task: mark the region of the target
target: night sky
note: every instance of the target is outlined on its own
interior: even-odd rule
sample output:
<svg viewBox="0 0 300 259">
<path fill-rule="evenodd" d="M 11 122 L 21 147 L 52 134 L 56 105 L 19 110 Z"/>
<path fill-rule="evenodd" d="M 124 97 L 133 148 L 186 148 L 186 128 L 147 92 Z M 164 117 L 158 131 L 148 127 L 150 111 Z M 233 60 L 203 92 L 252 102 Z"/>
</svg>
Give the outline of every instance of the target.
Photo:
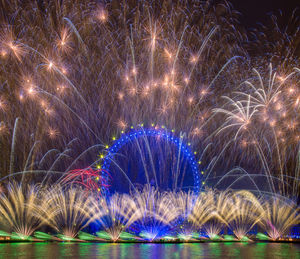
<svg viewBox="0 0 300 259">
<path fill-rule="evenodd" d="M 240 19 L 241 23 L 248 28 L 255 27 L 257 23 L 261 23 L 265 24 L 268 19 L 268 14 L 273 13 L 277 15 L 279 14 L 279 10 L 281 10 L 284 16 L 278 20 L 282 23 L 286 23 L 291 15 L 295 8 L 300 8 L 300 0 L 231 0 L 230 2 L 232 3 L 234 8 L 242 14 L 242 16 Z M 296 11 L 300 13 L 300 10 Z"/>
</svg>

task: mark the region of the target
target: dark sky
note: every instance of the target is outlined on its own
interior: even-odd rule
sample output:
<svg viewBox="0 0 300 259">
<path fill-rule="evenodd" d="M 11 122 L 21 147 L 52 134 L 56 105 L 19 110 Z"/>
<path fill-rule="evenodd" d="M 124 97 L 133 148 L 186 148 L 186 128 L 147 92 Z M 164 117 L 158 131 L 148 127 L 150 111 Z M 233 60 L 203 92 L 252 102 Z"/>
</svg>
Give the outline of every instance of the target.
<svg viewBox="0 0 300 259">
<path fill-rule="evenodd" d="M 300 9 L 300 0 L 228 0 L 233 4 L 234 8 L 242 14 L 241 21 L 242 24 L 247 27 L 254 27 L 257 22 L 265 23 L 267 18 L 266 14 L 272 12 L 278 14 L 279 8 L 284 14 L 282 22 L 287 22 L 289 17 L 294 9 L 297 7 Z M 297 13 L 299 13 L 299 9 Z"/>
</svg>

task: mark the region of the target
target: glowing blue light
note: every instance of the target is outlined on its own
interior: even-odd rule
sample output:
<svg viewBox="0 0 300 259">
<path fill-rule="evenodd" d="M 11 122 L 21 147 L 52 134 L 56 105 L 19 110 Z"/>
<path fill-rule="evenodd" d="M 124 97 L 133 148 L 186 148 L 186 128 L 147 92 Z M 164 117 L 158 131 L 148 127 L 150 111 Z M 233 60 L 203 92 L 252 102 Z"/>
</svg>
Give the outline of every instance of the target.
<svg viewBox="0 0 300 259">
<path fill-rule="evenodd" d="M 114 143 L 108 150 L 108 154 L 116 153 L 125 145 L 129 142 L 144 135 L 147 136 L 153 136 L 162 137 L 168 141 L 169 141 L 178 147 L 186 156 L 187 160 L 191 163 L 192 167 L 193 175 L 195 184 L 194 191 L 198 194 L 200 190 L 199 178 L 200 172 L 199 174 L 198 164 L 193 153 L 190 148 L 186 148 L 188 147 L 182 142 L 182 135 L 180 138 L 174 137 L 174 133 L 167 133 L 164 131 L 154 129 L 150 129 L 146 130 L 144 128 L 135 130 L 132 128 L 131 132 L 122 134 L 118 141 L 114 141 Z M 112 157 L 108 155 L 104 159 L 102 168 L 108 171 L 111 163 Z"/>
</svg>

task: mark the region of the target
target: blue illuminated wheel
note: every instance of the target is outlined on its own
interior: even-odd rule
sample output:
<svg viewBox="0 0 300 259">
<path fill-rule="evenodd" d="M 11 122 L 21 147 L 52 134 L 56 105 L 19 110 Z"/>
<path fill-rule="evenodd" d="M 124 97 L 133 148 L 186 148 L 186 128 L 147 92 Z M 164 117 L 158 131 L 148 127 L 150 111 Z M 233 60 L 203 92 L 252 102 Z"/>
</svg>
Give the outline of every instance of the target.
<svg viewBox="0 0 300 259">
<path fill-rule="evenodd" d="M 161 191 L 169 190 L 174 191 L 182 190 L 186 191 L 190 190 L 197 194 L 199 193 L 201 184 L 198 163 L 193 152 L 191 151 L 190 146 L 185 144 L 182 136 L 178 138 L 175 134 L 164 129 L 150 128 L 140 128 L 132 130 L 114 141 L 113 145 L 106 149 L 107 153 L 103 160 L 102 168 L 108 172 L 111 176 L 112 180 L 110 191 L 123 193 L 129 192 L 134 188 L 148 184 L 155 186 Z"/>
</svg>

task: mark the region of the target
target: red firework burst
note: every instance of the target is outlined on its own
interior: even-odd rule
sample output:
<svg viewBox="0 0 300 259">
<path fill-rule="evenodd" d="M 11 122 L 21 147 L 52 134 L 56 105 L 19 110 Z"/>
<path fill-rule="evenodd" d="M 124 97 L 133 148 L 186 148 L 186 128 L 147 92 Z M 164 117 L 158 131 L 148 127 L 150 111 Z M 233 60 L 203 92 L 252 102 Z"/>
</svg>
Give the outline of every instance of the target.
<svg viewBox="0 0 300 259">
<path fill-rule="evenodd" d="M 84 187 L 89 193 L 89 191 L 98 192 L 101 196 L 103 189 L 108 189 L 110 185 L 108 183 L 111 178 L 110 174 L 105 170 L 103 169 L 99 169 L 95 170 L 90 167 L 88 167 L 84 169 L 75 169 L 68 172 L 64 178 L 63 177 L 62 183 L 67 183 L 78 184 Z"/>
</svg>

